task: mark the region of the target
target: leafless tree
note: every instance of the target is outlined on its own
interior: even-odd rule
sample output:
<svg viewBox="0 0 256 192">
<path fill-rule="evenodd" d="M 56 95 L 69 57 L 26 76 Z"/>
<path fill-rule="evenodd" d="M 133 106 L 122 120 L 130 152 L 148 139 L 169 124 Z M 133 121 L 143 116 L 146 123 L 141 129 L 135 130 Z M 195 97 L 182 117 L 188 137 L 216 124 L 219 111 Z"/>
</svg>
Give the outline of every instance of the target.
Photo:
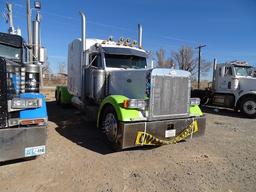
<svg viewBox="0 0 256 192">
<path fill-rule="evenodd" d="M 180 69 L 185 70 L 191 72 L 191 73 L 193 77 L 197 74 L 198 70 L 198 59 L 199 58 L 195 57 L 195 53 L 193 48 L 188 46 L 182 46 L 180 50 L 175 52 L 176 51 L 172 52 L 172 57 L 174 61 L 174 62 L 179 68 Z M 210 62 L 206 62 L 205 60 L 201 60 L 201 69 L 202 75 L 206 75 L 209 70 L 210 70 L 211 64 Z"/>
<path fill-rule="evenodd" d="M 67 72 L 66 67 L 66 66 L 65 62 L 61 62 L 60 64 L 59 62 L 59 73 L 64 74 Z"/>
<path fill-rule="evenodd" d="M 47 55 L 44 63 L 42 67 L 42 73 L 44 74 L 48 74 L 48 75 L 52 73 L 50 66 L 50 64 L 48 56 Z"/>
<path fill-rule="evenodd" d="M 156 52 L 156 53 L 158 65 L 160 67 L 167 67 L 169 68 L 174 67 L 174 62 L 172 58 L 165 59 L 165 50 L 161 48 Z"/>
<path fill-rule="evenodd" d="M 42 70 L 43 74 L 51 74 L 51 71 L 50 64 L 51 63 L 47 62 L 43 65 Z"/>
<path fill-rule="evenodd" d="M 190 47 L 182 46 L 180 50 L 176 52 L 172 52 L 172 56 L 175 62 L 180 69 L 185 70 L 192 72 L 196 67 L 196 63 L 194 57 L 194 52 L 192 48 Z"/>
<path fill-rule="evenodd" d="M 202 63 L 201 70 L 202 76 L 207 76 L 208 74 L 208 73 L 212 67 L 213 63 L 205 60 L 201 60 L 201 65 Z"/>
</svg>

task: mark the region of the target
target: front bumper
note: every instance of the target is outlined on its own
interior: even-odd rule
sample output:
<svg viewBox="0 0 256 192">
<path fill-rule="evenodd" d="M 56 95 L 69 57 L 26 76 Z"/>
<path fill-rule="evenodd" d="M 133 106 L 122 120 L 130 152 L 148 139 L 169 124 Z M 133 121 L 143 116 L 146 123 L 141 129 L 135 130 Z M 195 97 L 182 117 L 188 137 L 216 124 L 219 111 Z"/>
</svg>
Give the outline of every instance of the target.
<svg viewBox="0 0 256 192">
<path fill-rule="evenodd" d="M 17 159 L 21 158 L 34 156 L 36 155 L 45 153 L 45 148 L 47 135 L 47 131 L 46 126 L 35 126 L 31 127 L 25 127 L 0 129 L 0 162 L 5 161 Z"/>
<path fill-rule="evenodd" d="M 164 144 L 175 143 L 181 140 L 185 139 L 189 136 L 199 136 L 204 135 L 206 126 L 206 119 L 203 115 L 202 117 L 188 118 L 184 119 L 166 120 L 157 121 L 143 122 L 132 122 L 134 123 L 122 122 L 120 123 L 119 136 L 118 142 L 122 149 L 134 147 L 144 145 L 159 145 Z M 171 131 L 175 135 L 171 136 L 166 135 L 166 133 Z M 142 138 L 143 142 L 138 144 L 137 140 Z M 145 141 L 145 137 L 147 141 L 149 142 Z M 193 130 L 192 132 L 191 134 L 191 130 Z"/>
</svg>

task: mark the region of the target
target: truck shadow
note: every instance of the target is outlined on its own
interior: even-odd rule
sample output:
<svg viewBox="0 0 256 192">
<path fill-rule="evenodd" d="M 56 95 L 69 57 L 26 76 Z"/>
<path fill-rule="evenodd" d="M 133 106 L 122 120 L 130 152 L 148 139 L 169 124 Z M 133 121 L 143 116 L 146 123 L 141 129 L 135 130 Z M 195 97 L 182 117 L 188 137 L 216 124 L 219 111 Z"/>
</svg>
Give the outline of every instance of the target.
<svg viewBox="0 0 256 192">
<path fill-rule="evenodd" d="M 57 124 L 58 128 L 55 128 L 56 132 L 57 132 L 64 137 L 77 144 L 92 151 L 102 154 L 107 154 L 115 152 L 106 144 L 103 134 L 96 127 L 96 122 L 91 122 L 85 121 L 82 114 L 77 110 L 71 107 L 67 107 L 63 108 L 63 107 L 57 105 L 56 102 L 48 102 L 47 105 L 48 110 L 49 120 Z"/>
<path fill-rule="evenodd" d="M 13 164 L 21 163 L 25 163 L 25 162 L 34 160 L 38 157 L 26 157 L 28 158 L 23 158 L 11 160 L 6 161 L 2 162 L 0 162 L 0 167 L 3 166 L 7 166 Z"/>
<path fill-rule="evenodd" d="M 62 136 L 68 139 L 74 143 L 87 149 L 104 155 L 116 152 L 109 146 L 100 130 L 96 128 L 96 122 L 92 122 L 86 121 L 83 115 L 81 112 L 71 107 L 66 107 L 64 108 L 56 104 L 56 102 L 47 102 L 47 105 L 49 120 L 50 121 L 54 122 L 58 127 L 54 129 Z M 127 149 L 123 151 L 150 150 L 156 148 L 155 146 L 143 146 L 143 147 Z"/>
<path fill-rule="evenodd" d="M 244 115 L 244 114 L 240 112 L 236 112 L 230 109 L 220 108 L 218 106 L 218 108 L 210 106 L 202 106 L 201 108 L 203 112 L 212 114 L 224 116 L 231 117 L 239 118 L 250 119 Z"/>
</svg>

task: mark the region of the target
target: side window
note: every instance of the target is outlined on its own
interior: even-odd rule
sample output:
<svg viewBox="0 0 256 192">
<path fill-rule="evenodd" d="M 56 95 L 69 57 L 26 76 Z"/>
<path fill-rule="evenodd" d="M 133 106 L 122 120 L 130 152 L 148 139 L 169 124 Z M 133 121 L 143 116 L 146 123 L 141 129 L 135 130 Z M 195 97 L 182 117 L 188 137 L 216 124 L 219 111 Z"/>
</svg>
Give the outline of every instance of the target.
<svg viewBox="0 0 256 192">
<path fill-rule="evenodd" d="M 228 76 L 232 76 L 233 75 L 232 70 L 232 68 L 230 67 L 226 67 L 225 70 L 225 75 Z"/>
<path fill-rule="evenodd" d="M 99 68 L 97 67 L 102 67 L 100 54 L 98 54 L 92 53 L 94 54 L 90 54 L 89 59 L 89 61 L 90 65 Z"/>
<path fill-rule="evenodd" d="M 219 68 L 219 75 L 221 78 L 221 68 Z"/>
</svg>

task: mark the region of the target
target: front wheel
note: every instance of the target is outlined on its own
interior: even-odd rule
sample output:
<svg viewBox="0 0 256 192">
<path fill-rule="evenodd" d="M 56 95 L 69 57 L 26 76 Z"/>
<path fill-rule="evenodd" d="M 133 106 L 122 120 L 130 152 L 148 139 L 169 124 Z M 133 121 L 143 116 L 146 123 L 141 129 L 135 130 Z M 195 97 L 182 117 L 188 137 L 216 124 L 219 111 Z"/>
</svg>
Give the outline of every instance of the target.
<svg viewBox="0 0 256 192">
<path fill-rule="evenodd" d="M 119 120 L 118 119 L 115 111 L 113 107 L 111 106 L 107 106 L 103 111 L 102 116 L 101 114 L 101 119 L 100 123 L 102 131 L 104 134 L 107 140 L 110 144 L 114 150 L 119 150 L 120 146 L 118 143 L 119 124 Z"/>
<path fill-rule="evenodd" d="M 247 116 L 251 118 L 255 118 L 256 116 L 256 99 L 252 97 L 248 97 L 244 99 L 243 100 L 241 104 L 241 109 L 243 113 Z"/>
</svg>

